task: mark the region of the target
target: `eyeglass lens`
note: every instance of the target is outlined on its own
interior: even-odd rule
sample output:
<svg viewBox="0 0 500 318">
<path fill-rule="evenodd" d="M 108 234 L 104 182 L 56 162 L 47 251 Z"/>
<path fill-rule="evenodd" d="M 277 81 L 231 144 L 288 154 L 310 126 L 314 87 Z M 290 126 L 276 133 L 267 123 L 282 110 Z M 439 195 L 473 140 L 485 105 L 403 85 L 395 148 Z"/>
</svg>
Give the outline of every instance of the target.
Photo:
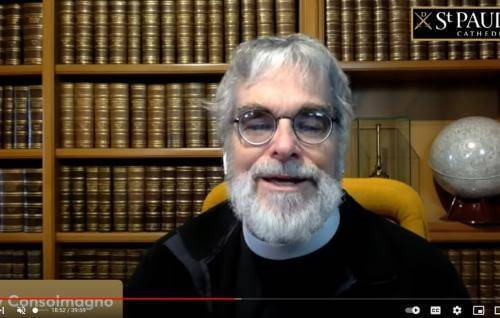
<svg viewBox="0 0 500 318">
<path fill-rule="evenodd" d="M 244 112 L 239 118 L 238 126 L 240 135 L 246 140 L 253 144 L 262 144 L 270 140 L 273 136 L 276 129 L 276 119 L 269 112 L 257 110 Z M 295 133 L 300 140 L 304 142 L 313 144 L 322 142 L 329 134 L 331 129 L 331 121 L 329 117 L 321 111 L 310 110 L 306 110 L 298 113 L 293 120 Z"/>
</svg>

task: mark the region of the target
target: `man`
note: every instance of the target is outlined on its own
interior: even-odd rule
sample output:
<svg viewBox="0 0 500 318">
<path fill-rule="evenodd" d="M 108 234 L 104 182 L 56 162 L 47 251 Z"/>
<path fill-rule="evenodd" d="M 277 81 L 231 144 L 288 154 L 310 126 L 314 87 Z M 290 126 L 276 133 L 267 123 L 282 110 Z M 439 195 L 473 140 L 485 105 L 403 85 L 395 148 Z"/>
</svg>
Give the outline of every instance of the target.
<svg viewBox="0 0 500 318">
<path fill-rule="evenodd" d="M 187 317 L 287 317 L 306 314 L 316 316 L 324 309 L 330 314 L 342 311 L 374 313 L 378 311 L 385 316 L 404 316 L 407 303 L 390 301 L 386 299 L 463 298 L 469 297 L 451 264 L 433 247 L 424 240 L 375 214 L 366 211 L 341 189 L 341 181 L 350 123 L 353 114 L 350 91 L 346 77 L 326 48 L 317 41 L 302 35 L 294 35 L 284 38 L 268 37 L 240 44 L 217 91 L 215 106 L 219 121 L 219 131 L 224 144 L 230 200 L 213 208 L 157 242 L 139 266 L 126 291 L 128 297 L 239 297 L 238 301 L 149 302 L 128 302 L 127 311 L 131 316 L 144 314 L 140 310 L 153 309 L 161 313 L 175 312 Z"/>
</svg>

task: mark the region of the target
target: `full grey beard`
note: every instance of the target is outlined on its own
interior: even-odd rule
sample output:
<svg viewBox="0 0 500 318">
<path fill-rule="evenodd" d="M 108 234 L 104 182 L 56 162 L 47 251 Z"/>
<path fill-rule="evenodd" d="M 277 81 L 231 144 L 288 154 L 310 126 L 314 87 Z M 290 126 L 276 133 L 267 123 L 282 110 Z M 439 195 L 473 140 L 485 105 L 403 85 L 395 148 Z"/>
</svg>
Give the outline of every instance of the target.
<svg viewBox="0 0 500 318">
<path fill-rule="evenodd" d="M 338 181 L 314 165 L 300 165 L 293 161 L 289 161 L 284 164 L 274 160 L 270 160 L 260 164 L 254 164 L 249 171 L 228 179 L 230 198 L 234 213 L 256 237 L 269 243 L 279 244 L 303 242 L 308 241 L 315 232 L 320 229 L 331 214 L 339 205 L 342 195 L 342 190 Z M 260 175 L 282 174 L 293 177 L 310 178 L 315 181 L 317 189 L 316 193 L 308 199 L 301 193 L 281 192 L 277 191 L 266 193 L 263 199 L 257 198 L 256 189 L 256 180 Z"/>
</svg>

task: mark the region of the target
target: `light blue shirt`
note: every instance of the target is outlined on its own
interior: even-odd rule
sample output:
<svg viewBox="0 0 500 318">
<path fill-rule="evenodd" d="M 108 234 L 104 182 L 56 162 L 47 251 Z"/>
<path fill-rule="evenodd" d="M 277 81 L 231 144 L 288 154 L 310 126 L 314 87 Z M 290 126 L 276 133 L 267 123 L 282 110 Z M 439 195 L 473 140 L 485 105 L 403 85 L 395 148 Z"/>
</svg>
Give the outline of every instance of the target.
<svg viewBox="0 0 500 318">
<path fill-rule="evenodd" d="M 311 253 L 319 249 L 328 243 L 336 233 L 339 225 L 340 217 L 338 208 L 337 207 L 328 218 L 320 229 L 313 234 L 309 241 L 303 242 L 287 244 L 272 244 L 261 240 L 251 233 L 243 222 L 243 233 L 244 239 L 248 247 L 256 254 L 264 258 L 274 260 L 285 260 L 303 256 Z"/>
</svg>

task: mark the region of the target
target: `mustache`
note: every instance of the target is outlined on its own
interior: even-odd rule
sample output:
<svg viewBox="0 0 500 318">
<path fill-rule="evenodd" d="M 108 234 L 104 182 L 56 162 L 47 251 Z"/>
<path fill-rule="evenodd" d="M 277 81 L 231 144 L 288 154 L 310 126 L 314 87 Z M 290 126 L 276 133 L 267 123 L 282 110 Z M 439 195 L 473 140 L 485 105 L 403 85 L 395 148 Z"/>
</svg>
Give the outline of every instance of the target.
<svg viewBox="0 0 500 318">
<path fill-rule="evenodd" d="M 254 164 L 249 171 L 251 177 L 255 180 L 259 178 L 271 177 L 277 175 L 284 176 L 292 178 L 307 179 L 311 179 L 317 182 L 320 177 L 321 171 L 318 167 L 313 164 L 300 163 L 296 161 L 289 161 L 282 163 L 278 161 L 273 160 L 269 160 L 264 162 Z"/>
</svg>

